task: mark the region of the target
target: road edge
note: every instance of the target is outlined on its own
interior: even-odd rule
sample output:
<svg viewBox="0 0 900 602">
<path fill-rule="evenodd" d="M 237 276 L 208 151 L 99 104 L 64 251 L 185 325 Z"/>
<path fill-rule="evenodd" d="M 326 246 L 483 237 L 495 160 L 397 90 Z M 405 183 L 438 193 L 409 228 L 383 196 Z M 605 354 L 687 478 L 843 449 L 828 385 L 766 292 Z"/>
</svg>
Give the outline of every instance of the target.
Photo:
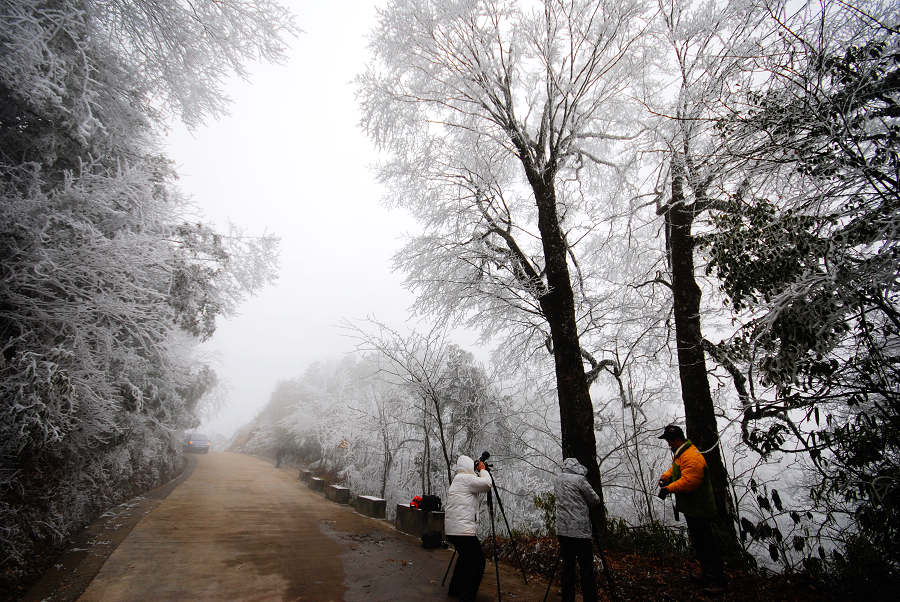
<svg viewBox="0 0 900 602">
<path fill-rule="evenodd" d="M 185 465 L 181 473 L 166 483 L 114 506 L 103 512 L 99 518 L 71 537 L 65 550 L 61 552 L 47 571 L 29 589 L 19 602 L 71 602 L 78 599 L 87 588 L 109 557 L 140 521 L 155 508 L 179 485 L 190 476 L 197 464 L 197 458 L 184 453 Z"/>
</svg>

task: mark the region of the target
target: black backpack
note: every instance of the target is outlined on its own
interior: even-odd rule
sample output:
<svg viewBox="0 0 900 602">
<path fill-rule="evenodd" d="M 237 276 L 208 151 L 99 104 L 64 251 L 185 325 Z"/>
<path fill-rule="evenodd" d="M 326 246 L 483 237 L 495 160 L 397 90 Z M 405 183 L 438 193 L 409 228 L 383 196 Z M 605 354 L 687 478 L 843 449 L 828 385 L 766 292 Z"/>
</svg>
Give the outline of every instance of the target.
<svg viewBox="0 0 900 602">
<path fill-rule="evenodd" d="M 419 510 L 430 511 L 440 511 L 442 507 L 441 497 L 433 495 L 424 495 L 419 505 Z"/>
</svg>

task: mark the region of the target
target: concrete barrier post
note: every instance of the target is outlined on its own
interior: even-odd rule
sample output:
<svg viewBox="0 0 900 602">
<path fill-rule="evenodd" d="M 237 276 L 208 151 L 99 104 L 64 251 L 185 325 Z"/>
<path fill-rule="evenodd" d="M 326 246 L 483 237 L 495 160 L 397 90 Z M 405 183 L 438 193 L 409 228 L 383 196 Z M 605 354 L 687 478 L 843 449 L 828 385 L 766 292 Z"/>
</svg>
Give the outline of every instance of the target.
<svg viewBox="0 0 900 602">
<path fill-rule="evenodd" d="M 356 506 L 358 511 L 362 514 L 375 518 L 385 519 L 386 514 L 386 503 L 384 499 L 371 496 L 361 496 L 356 497 Z"/>
<path fill-rule="evenodd" d="M 396 509 L 395 528 L 400 531 L 415 536 L 421 536 L 425 529 L 428 513 L 413 507 L 408 504 L 398 503 Z"/>
<path fill-rule="evenodd" d="M 326 497 L 331 500 L 341 504 L 348 504 L 350 500 L 350 490 L 346 487 L 334 485 L 329 485 L 326 490 Z"/>
<path fill-rule="evenodd" d="M 426 533 L 440 533 L 443 539 L 444 531 L 444 512 L 425 511 L 412 507 L 408 504 L 397 504 L 397 509 L 395 521 L 395 528 L 399 531 L 415 536 L 421 536 Z"/>
</svg>

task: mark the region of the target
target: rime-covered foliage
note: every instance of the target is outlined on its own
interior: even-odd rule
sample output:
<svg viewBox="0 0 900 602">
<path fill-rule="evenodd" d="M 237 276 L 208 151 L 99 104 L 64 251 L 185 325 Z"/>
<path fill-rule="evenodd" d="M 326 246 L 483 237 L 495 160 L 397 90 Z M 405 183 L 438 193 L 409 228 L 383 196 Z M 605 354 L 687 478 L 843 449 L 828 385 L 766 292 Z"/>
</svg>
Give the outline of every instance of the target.
<svg viewBox="0 0 900 602">
<path fill-rule="evenodd" d="M 863 2 L 852 7 L 832 6 L 788 16 L 778 24 L 784 35 L 764 62 L 766 83 L 740 98 L 745 108 L 719 125 L 735 170 L 745 180 L 742 188 L 715 217 L 715 233 L 709 237 L 710 271 L 717 274 L 733 308 L 755 312 L 733 341 L 733 349 L 753 370 L 747 381 L 758 386 L 744 405 L 742 420 L 744 441 L 764 454 L 800 454 L 810 462 L 813 501 L 826 512 L 825 529 L 849 552 L 885 561 L 895 580 L 900 574 L 900 463 L 900 293 L 900 62 L 900 11 L 889 3 Z M 806 558 L 807 565 L 816 569 L 825 558 L 816 553 Z M 872 566 L 872 584 L 887 576 Z"/>
<path fill-rule="evenodd" d="M 432 493 L 445 498 L 449 482 L 445 454 L 453 463 L 460 454 L 477 457 L 484 451 L 491 451 L 501 493 L 514 528 L 540 530 L 541 520 L 533 505 L 533 494 L 546 489 L 550 475 L 558 464 L 559 424 L 552 419 L 553 403 L 536 392 L 514 395 L 501 392 L 498 383 L 473 356 L 434 332 L 401 334 L 383 328 L 372 330 L 359 355 L 313 364 L 302 375 L 278 384 L 264 410 L 235 437 L 234 450 L 274 457 L 280 449 L 286 458 L 309 468 L 333 482 L 349 486 L 355 495 L 374 495 L 386 498 L 390 513 L 397 503 L 407 503 L 416 495 Z M 548 408 L 541 418 L 532 406 L 540 401 Z"/>
<path fill-rule="evenodd" d="M 273 276 L 275 241 L 224 236 L 188 218 L 187 205 L 174 186 L 175 173 L 154 145 L 166 114 L 193 122 L 224 107 L 219 82 L 249 58 L 279 56 L 281 35 L 293 28 L 276 8 L 263 2 L 237 6 L 214 2 L 182 3 L 161 1 L 115 2 L 26 0 L 0 3 L 0 272 L 0 538 L 4 587 L 43 567 L 33 552 L 54 547 L 105 507 L 172 475 L 180 452 L 177 431 L 197 424 L 200 399 L 217 382 L 214 372 L 191 359 L 191 347 L 214 332 L 215 321 Z"/>
<path fill-rule="evenodd" d="M 865 549 L 897 576 L 897 350 L 898 12 L 896 3 L 882 1 L 805 3 L 751 0 L 631 2 L 592 0 L 538 2 L 398 0 L 387 4 L 374 31 L 371 64 L 359 79 L 363 126 L 387 153 L 379 174 L 391 186 L 387 202 L 408 208 L 422 225 L 395 260 L 426 312 L 464 317 L 490 335 L 505 334 L 499 354 L 513 370 L 538 365 L 544 343 L 559 367 L 559 349 L 548 343 L 548 299 L 554 291 L 572 288 L 581 358 L 589 372 L 600 471 L 605 474 L 630 466 L 620 486 L 631 487 L 642 516 L 651 521 L 658 515 L 645 487 L 648 429 L 683 414 L 689 434 L 711 452 L 719 502 L 734 502 L 733 523 L 745 549 L 789 569 L 848 568 L 832 551 Z M 541 202 L 553 196 L 569 279 L 550 284 L 552 254 Z M 557 370 L 560 400 L 572 395 Z M 677 370 L 683 411 L 674 408 Z"/>
<path fill-rule="evenodd" d="M 363 127 L 388 157 L 378 171 L 389 187 L 388 201 L 408 209 L 424 226 L 396 259 L 425 310 L 465 317 L 486 333 L 505 335 L 511 356 L 520 361 L 539 350 L 550 352 L 556 374 L 563 450 L 588 468 L 587 478 L 603 500 L 589 387 L 603 369 L 618 373 L 617 346 L 607 344 L 616 327 L 607 300 L 623 296 L 634 302 L 612 273 L 584 260 L 592 256 L 613 257 L 609 227 L 628 228 L 626 221 L 606 220 L 637 201 L 627 176 L 635 160 L 632 143 L 645 131 L 634 117 L 639 113 L 633 68 L 648 49 L 641 32 L 651 20 L 651 5 L 638 0 L 619 2 L 584 0 L 539 3 L 498 0 L 395 0 L 381 8 L 371 43 L 373 58 L 358 80 Z M 654 260 L 624 252 L 621 258 L 645 264 Z"/>
</svg>

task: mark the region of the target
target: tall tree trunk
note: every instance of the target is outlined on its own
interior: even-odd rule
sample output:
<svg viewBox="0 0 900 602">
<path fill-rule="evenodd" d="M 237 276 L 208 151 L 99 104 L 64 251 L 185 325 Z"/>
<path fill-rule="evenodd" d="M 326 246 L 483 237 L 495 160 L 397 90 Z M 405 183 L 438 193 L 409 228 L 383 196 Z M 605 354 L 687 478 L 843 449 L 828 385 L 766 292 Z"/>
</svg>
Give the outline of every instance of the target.
<svg viewBox="0 0 900 602">
<path fill-rule="evenodd" d="M 380 498 L 385 499 L 386 487 L 390 472 L 391 466 L 393 462 L 393 455 L 386 447 L 383 454 L 383 469 L 380 492 Z"/>
<path fill-rule="evenodd" d="M 423 495 L 429 493 L 430 485 L 430 475 L 429 471 L 430 457 L 430 441 L 427 420 L 427 406 L 423 404 L 423 446 L 421 470 L 422 490 Z"/>
<path fill-rule="evenodd" d="M 583 364 L 576 322 L 574 297 L 567 262 L 567 246 L 559 221 L 552 169 L 547 168 L 541 173 L 526 163 L 526 173 L 534 191 L 544 255 L 548 292 L 540 298 L 540 306 L 549 326 L 552 340 L 560 415 L 563 457 L 575 457 L 587 470 L 587 479 L 601 499 L 598 527 L 605 528 L 605 508 L 600 471 L 597 458 L 593 408 Z"/>
<path fill-rule="evenodd" d="M 381 412 L 381 421 L 380 425 L 383 447 L 383 471 L 381 481 L 380 498 L 385 499 L 386 487 L 390 472 L 391 466 L 393 462 L 393 454 L 390 447 L 390 439 L 387 431 L 388 427 L 382 407 Z"/>
<path fill-rule="evenodd" d="M 448 487 L 452 480 L 452 466 L 447 445 L 443 420 L 438 394 L 433 391 L 426 395 L 431 398 L 435 411 L 435 415 L 438 428 L 439 440 L 441 445 L 441 449 L 445 464 L 448 480 Z M 423 403 L 427 406 L 428 400 L 423 397 Z"/>
<path fill-rule="evenodd" d="M 540 299 L 540 306 L 551 330 L 560 414 L 563 457 L 575 457 L 587 470 L 586 478 L 600 499 L 600 504 L 590 511 L 593 533 L 612 600 L 619 600 L 611 568 L 606 558 L 602 541 L 607 529 L 606 509 L 597 457 L 593 408 L 583 362 L 577 328 L 574 297 L 567 262 L 568 246 L 560 226 L 554 185 L 555 161 L 551 160 L 539 173 L 526 152 L 522 152 L 521 157 L 534 194 L 538 213 L 538 225 L 542 241 L 548 290 Z"/>
<path fill-rule="evenodd" d="M 671 265 L 678 364 L 686 422 L 686 435 L 704 454 L 709 468 L 718 511 L 720 527 L 725 536 L 735 539 L 733 516 L 734 510 L 729 493 L 729 478 L 723 462 L 719 445 L 717 424 L 708 381 L 700 319 L 701 290 L 696 281 L 693 260 L 694 242 L 692 234 L 695 206 L 684 201 L 684 176 L 681 166 L 673 161 L 672 199 L 665 214 L 667 230 L 667 244 Z"/>
<path fill-rule="evenodd" d="M 632 423 L 632 433 L 635 463 L 637 468 L 637 472 L 641 485 L 641 491 L 644 503 L 648 511 L 648 521 L 655 522 L 655 514 L 651 495 L 645 484 L 648 482 L 643 465 L 639 439 L 637 435 L 638 431 L 633 396 L 630 395 L 629 407 Z M 629 390 L 632 385 L 629 384 Z"/>
</svg>

